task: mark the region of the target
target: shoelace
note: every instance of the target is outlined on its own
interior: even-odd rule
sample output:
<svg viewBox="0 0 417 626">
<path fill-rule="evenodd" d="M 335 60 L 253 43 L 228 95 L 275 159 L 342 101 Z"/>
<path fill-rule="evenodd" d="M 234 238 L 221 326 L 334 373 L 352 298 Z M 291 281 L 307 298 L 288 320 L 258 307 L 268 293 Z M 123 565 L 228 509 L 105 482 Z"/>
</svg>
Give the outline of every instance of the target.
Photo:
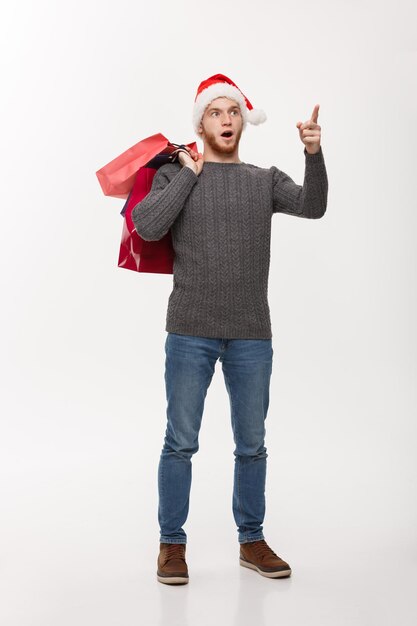
<svg viewBox="0 0 417 626">
<path fill-rule="evenodd" d="M 173 558 L 177 558 L 184 559 L 185 552 L 184 548 L 182 544 L 170 544 L 166 549 L 165 562 Z"/>
<path fill-rule="evenodd" d="M 257 541 L 253 546 L 253 548 L 255 552 L 257 557 L 261 560 L 265 557 L 268 556 L 274 556 L 278 558 L 280 558 L 268 545 L 265 540 L 262 540 L 258 543 Z"/>
</svg>

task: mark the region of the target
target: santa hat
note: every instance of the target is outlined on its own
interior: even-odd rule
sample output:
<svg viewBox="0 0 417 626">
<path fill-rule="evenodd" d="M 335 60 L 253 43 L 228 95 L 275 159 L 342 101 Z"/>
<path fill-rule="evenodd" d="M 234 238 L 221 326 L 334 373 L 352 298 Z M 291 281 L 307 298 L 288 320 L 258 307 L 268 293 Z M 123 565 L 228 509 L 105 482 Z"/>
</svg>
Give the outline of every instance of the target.
<svg viewBox="0 0 417 626">
<path fill-rule="evenodd" d="M 266 121 L 267 117 L 264 111 L 259 109 L 254 109 L 251 103 L 233 81 L 223 74 L 216 74 L 201 82 L 197 90 L 193 111 L 193 124 L 195 132 L 198 134 L 199 126 L 205 110 L 211 101 L 219 97 L 226 97 L 235 100 L 239 105 L 243 119 L 243 130 L 246 126 L 247 122 L 256 125 L 260 124 Z"/>
</svg>

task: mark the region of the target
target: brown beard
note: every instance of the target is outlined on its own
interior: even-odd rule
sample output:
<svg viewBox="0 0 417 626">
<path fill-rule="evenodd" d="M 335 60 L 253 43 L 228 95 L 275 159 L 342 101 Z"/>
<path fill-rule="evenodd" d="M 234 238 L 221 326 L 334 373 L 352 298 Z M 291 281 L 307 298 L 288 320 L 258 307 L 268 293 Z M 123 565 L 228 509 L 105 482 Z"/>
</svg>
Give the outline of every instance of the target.
<svg viewBox="0 0 417 626">
<path fill-rule="evenodd" d="M 230 154 L 235 151 L 236 147 L 239 143 L 242 132 L 242 128 L 234 133 L 233 137 L 233 141 L 228 143 L 222 143 L 218 140 L 217 135 L 206 132 L 202 125 L 203 131 L 203 138 L 204 142 L 208 144 L 213 151 L 222 154 Z"/>
</svg>

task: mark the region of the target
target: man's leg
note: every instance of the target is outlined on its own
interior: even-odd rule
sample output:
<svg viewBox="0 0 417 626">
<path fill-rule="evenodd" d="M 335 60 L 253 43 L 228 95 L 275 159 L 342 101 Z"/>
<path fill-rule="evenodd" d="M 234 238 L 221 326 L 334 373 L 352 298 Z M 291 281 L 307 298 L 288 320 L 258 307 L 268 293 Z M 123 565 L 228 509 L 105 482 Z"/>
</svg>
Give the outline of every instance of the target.
<svg viewBox="0 0 417 626">
<path fill-rule="evenodd" d="M 236 446 L 234 451 L 235 461 L 233 499 L 233 513 L 238 529 L 238 543 L 253 542 L 263 539 L 263 524 L 265 512 L 265 491 L 267 454 L 265 444 L 265 421 L 269 405 L 269 391 L 273 357 L 272 339 L 229 339 L 227 345 L 227 349 L 220 358 L 227 390 L 229 395 L 233 433 Z"/>
<path fill-rule="evenodd" d="M 158 482 L 159 498 L 158 517 L 160 528 L 160 543 L 187 543 L 187 538 L 183 526 L 188 516 L 192 469 L 191 457 L 199 449 L 198 438 L 207 390 L 211 382 L 219 352 L 220 340 L 173 333 L 168 333 L 165 344 L 166 359 L 165 364 L 165 374 L 167 405 L 167 427 L 158 469 Z"/>
</svg>

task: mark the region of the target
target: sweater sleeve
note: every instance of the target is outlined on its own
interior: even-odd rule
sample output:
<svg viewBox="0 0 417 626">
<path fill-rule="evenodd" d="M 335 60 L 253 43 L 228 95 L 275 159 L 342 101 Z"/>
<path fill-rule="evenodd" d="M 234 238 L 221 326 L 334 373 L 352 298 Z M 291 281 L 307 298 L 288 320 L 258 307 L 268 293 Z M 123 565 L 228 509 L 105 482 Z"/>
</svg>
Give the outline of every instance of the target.
<svg viewBox="0 0 417 626">
<path fill-rule="evenodd" d="M 279 212 L 306 218 L 315 219 L 323 217 L 327 207 L 328 181 L 322 148 L 320 145 L 320 150 L 315 154 L 309 154 L 304 147 L 305 163 L 305 172 L 303 185 L 298 185 L 286 174 L 274 166 L 270 168 L 273 173 L 273 213 Z"/>
<path fill-rule="evenodd" d="M 173 176 L 163 165 L 156 173 L 152 181 L 151 191 L 132 209 L 132 220 L 139 235 L 146 241 L 153 241 L 162 239 L 169 230 L 182 208 L 193 187 L 199 178 L 190 167 L 184 166 Z"/>
</svg>

